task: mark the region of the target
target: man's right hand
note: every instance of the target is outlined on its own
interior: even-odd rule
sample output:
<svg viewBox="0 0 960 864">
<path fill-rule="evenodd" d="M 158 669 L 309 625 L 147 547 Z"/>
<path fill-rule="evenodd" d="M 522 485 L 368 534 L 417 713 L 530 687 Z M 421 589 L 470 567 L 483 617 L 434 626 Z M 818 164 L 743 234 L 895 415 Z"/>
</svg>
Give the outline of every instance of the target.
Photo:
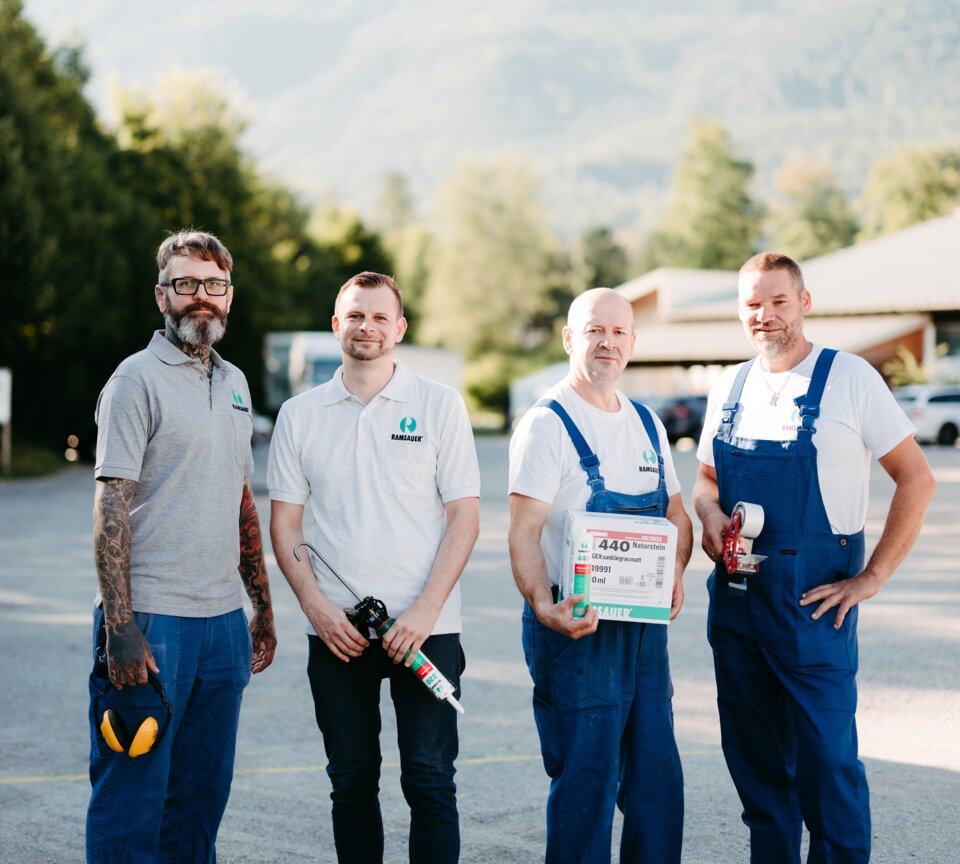
<svg viewBox="0 0 960 864">
<path fill-rule="evenodd" d="M 534 611 L 539 621 L 545 626 L 574 640 L 593 633 L 597 630 L 599 619 L 597 611 L 594 607 L 588 606 L 584 616 L 580 618 L 573 617 L 573 607 L 584 600 L 584 595 L 572 595 L 557 603 L 548 602 L 540 603 Z"/>
<path fill-rule="evenodd" d="M 723 535 L 729 524 L 730 518 L 717 506 L 706 511 L 701 515 L 702 527 L 702 538 L 701 545 L 705 553 L 712 561 L 716 562 L 722 558 L 723 548 Z"/>
<path fill-rule="evenodd" d="M 130 619 L 122 624 L 106 626 L 107 640 L 106 647 L 109 678 L 114 687 L 119 690 L 126 686 L 136 686 L 146 684 L 148 679 L 148 671 L 158 674 L 159 670 L 149 645 L 134 620 Z"/>
<path fill-rule="evenodd" d="M 702 524 L 701 546 L 708 557 L 715 562 L 722 558 L 723 548 L 723 534 L 729 524 L 730 516 L 722 511 L 719 502 L 718 478 L 714 467 L 701 462 L 699 466 L 697 479 L 692 494 L 695 510 Z"/>
<path fill-rule="evenodd" d="M 348 663 L 351 657 L 359 657 L 369 644 L 369 640 L 362 636 L 342 608 L 325 600 L 323 604 L 310 610 L 308 617 L 314 630 L 331 652 L 339 659 Z"/>
</svg>

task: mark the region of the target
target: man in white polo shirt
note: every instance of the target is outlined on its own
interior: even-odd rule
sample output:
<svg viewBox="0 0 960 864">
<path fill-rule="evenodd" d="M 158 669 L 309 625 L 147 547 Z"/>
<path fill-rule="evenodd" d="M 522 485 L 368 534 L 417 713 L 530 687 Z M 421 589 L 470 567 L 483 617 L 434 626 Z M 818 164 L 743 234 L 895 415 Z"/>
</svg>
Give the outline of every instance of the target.
<svg viewBox="0 0 960 864">
<path fill-rule="evenodd" d="M 277 560 L 308 618 L 309 673 L 318 725 L 323 735 L 332 787 L 334 837 L 339 861 L 369 864 L 383 860 L 383 828 L 379 804 L 380 732 L 379 696 L 381 681 L 388 677 L 397 717 L 402 789 L 411 811 L 410 860 L 441 864 L 458 861 L 460 840 L 454 778 L 458 741 L 455 710 L 436 699 L 408 668 L 420 647 L 457 689 L 464 662 L 459 637 L 461 626 L 458 581 L 479 532 L 479 472 L 470 424 L 462 399 L 454 389 L 411 374 L 393 359 L 393 348 L 407 330 L 399 290 L 390 277 L 364 271 L 346 282 L 338 294 L 331 324 L 343 351 L 343 364 L 330 381 L 283 404 L 269 449 L 268 486 L 272 502 L 271 535 Z M 307 503 L 311 515 L 306 538 L 358 595 L 380 598 L 397 621 L 380 641 L 360 632 L 345 612 L 357 599 L 324 566 L 295 558 L 293 548 L 305 540 L 303 517 Z"/>
</svg>

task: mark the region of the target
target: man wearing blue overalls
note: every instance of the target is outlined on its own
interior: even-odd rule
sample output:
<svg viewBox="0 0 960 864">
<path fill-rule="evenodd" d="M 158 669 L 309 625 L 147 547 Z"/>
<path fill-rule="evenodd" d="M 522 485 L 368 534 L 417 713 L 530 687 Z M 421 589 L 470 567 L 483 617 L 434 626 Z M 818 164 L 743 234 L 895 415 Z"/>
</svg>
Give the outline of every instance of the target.
<svg viewBox="0 0 960 864">
<path fill-rule="evenodd" d="M 819 347 L 804 339 L 803 318 L 812 307 L 798 264 L 782 254 L 767 252 L 751 258 L 740 271 L 738 291 L 739 316 L 758 357 L 725 371 L 712 390 L 698 453 L 701 464 L 693 498 L 703 526 L 703 549 L 718 564 L 709 579 L 708 637 L 714 654 L 723 752 L 743 805 L 754 864 L 794 864 L 800 860 L 802 822 L 810 832 L 808 862 L 868 862 L 871 836 L 867 782 L 858 754 L 856 724 L 857 606 L 877 593 L 913 546 L 935 484 L 910 423 L 875 370 L 860 357 Z M 762 506 L 765 520 L 751 551 L 765 557 L 754 576 L 728 575 L 722 559 L 722 534 L 738 501 Z M 871 453 L 897 485 L 882 535 L 865 567 L 864 530 Z"/>
<path fill-rule="evenodd" d="M 624 813 L 619 860 L 647 864 L 677 864 L 680 860 L 683 824 L 683 777 L 673 730 L 672 695 L 665 625 L 599 620 L 595 608 L 575 619 L 571 608 L 583 598 L 576 594 L 556 603 L 565 512 L 572 511 L 640 513 L 667 518 L 677 526 L 679 538 L 671 616 L 676 618 L 683 601 L 682 575 L 693 545 L 691 523 L 685 512 L 663 425 L 645 406 L 632 402 L 616 388 L 635 345 L 632 307 L 622 295 L 608 289 L 594 289 L 579 296 L 571 306 L 562 339 L 570 360 L 570 375 L 522 418 L 510 446 L 510 554 L 515 580 L 526 601 L 522 620 L 524 653 L 534 684 L 533 705 L 545 769 L 552 779 L 547 808 L 546 863 L 599 864 L 610 861 L 614 805 Z"/>
</svg>

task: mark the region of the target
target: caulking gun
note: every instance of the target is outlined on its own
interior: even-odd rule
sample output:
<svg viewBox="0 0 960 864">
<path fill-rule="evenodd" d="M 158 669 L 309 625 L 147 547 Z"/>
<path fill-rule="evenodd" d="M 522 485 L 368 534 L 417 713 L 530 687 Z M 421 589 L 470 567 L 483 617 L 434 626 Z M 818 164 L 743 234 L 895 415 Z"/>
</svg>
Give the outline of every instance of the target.
<svg viewBox="0 0 960 864">
<path fill-rule="evenodd" d="M 389 614 L 383 602 L 371 596 L 361 598 L 353 589 L 331 566 L 310 543 L 301 542 L 294 547 L 293 554 L 297 561 L 301 560 L 298 551 L 301 546 L 306 546 L 310 551 L 350 592 L 358 601 L 349 616 L 362 633 L 367 627 L 372 628 L 381 639 L 389 630 L 395 621 Z M 448 702 L 461 714 L 465 713 L 463 708 L 453 694 L 455 688 L 434 665 L 422 651 L 418 651 L 411 665 L 410 669 L 438 700 Z M 409 656 L 409 651 L 404 659 Z"/>
</svg>

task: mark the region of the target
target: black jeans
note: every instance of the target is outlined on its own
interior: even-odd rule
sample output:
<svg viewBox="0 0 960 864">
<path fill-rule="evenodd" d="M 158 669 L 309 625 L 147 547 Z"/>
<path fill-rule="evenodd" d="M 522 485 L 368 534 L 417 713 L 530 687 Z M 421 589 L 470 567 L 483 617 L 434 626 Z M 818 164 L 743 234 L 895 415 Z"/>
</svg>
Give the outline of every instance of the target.
<svg viewBox="0 0 960 864">
<path fill-rule="evenodd" d="M 379 704 L 381 681 L 387 677 L 397 717 L 402 791 L 411 811 L 409 846 L 410 861 L 425 864 L 453 864 L 458 861 L 460 842 L 453 763 L 458 753 L 457 713 L 451 705 L 438 701 L 409 668 L 391 662 L 376 639 L 361 656 L 346 663 L 336 658 L 317 636 L 309 636 L 308 674 L 315 705 L 317 723 L 323 736 L 332 786 L 334 836 L 339 864 L 375 864 L 383 860 L 384 843 L 382 821 L 378 797 L 381 756 L 379 738 L 381 727 Z M 426 639 L 422 650 L 459 692 L 460 675 L 465 665 L 458 634 L 441 634 Z"/>
</svg>

